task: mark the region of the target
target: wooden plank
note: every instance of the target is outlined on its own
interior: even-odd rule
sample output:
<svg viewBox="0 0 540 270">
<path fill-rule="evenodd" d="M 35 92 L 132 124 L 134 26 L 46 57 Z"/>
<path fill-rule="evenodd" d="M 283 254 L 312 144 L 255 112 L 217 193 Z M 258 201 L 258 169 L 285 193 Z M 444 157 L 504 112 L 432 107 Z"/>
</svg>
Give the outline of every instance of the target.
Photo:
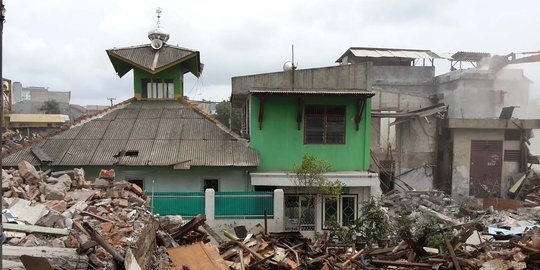
<svg viewBox="0 0 540 270">
<path fill-rule="evenodd" d="M 100 245 L 108 252 L 112 255 L 113 258 L 119 262 L 123 263 L 124 261 L 124 257 L 112 246 L 87 222 L 83 222 L 82 227 L 88 232 L 89 232 L 92 239 Z"/>
<path fill-rule="evenodd" d="M 207 232 L 220 244 L 225 242 L 225 240 L 218 235 L 206 222 L 203 222 L 201 225 L 204 229 Z"/>
<path fill-rule="evenodd" d="M 403 261 L 395 261 L 379 260 L 375 259 L 371 261 L 373 264 L 380 265 L 392 266 L 405 267 L 412 267 L 428 269 L 432 269 L 432 265 L 431 264 L 423 263 L 415 263 Z"/>
<path fill-rule="evenodd" d="M 33 225 L 18 224 L 12 223 L 2 223 L 3 229 L 6 231 L 16 231 L 30 233 L 38 233 L 47 234 L 58 235 L 62 235 L 66 236 L 69 235 L 69 229 L 52 228 Z"/>
<path fill-rule="evenodd" d="M 196 243 L 191 245 L 182 246 L 177 248 L 170 248 L 166 250 L 175 266 L 181 269 L 187 267 L 191 270 L 219 270 L 223 269 L 215 260 L 206 250 L 201 242 Z"/>
<path fill-rule="evenodd" d="M 195 229 L 199 226 L 201 225 L 201 223 L 206 221 L 206 216 L 203 214 L 199 214 L 196 216 L 187 223 L 181 227 L 178 231 L 174 232 L 171 236 L 176 239 L 176 238 L 180 237 L 189 232 Z"/>
<path fill-rule="evenodd" d="M 444 240 L 449 252 L 453 263 L 456 270 L 461 270 L 461 268 L 455 253 L 452 245 L 449 240 L 445 237 L 443 235 L 444 239 Z"/>
<path fill-rule="evenodd" d="M 484 198 L 483 201 L 483 207 L 486 208 L 492 206 L 497 210 L 502 210 L 515 209 L 523 207 L 523 201 L 495 198 Z"/>
</svg>

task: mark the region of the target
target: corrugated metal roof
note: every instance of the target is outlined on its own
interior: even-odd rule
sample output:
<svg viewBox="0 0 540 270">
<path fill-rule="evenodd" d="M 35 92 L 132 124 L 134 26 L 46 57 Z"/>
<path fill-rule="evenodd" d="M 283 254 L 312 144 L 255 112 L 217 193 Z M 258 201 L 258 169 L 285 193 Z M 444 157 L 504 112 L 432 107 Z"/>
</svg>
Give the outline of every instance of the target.
<svg viewBox="0 0 540 270">
<path fill-rule="evenodd" d="M 478 62 L 482 60 L 483 58 L 490 57 L 490 53 L 474 52 L 468 52 L 460 51 L 458 52 L 457 52 L 451 56 L 452 59 L 458 61 L 467 61 Z"/>
<path fill-rule="evenodd" d="M 82 128 L 76 138 L 79 139 L 101 139 L 103 136 L 109 125 L 111 121 L 98 119 L 96 120 L 90 121 L 81 126 L 83 127 Z"/>
<path fill-rule="evenodd" d="M 127 142 L 127 140 L 101 140 L 100 144 L 98 145 L 92 158 L 89 164 L 92 165 L 110 166 L 118 162 L 118 158 L 114 157 L 114 156 L 118 155 L 120 151 L 125 150 Z"/>
<path fill-rule="evenodd" d="M 55 139 L 73 139 L 78 135 L 82 128 L 82 126 L 75 126 L 77 127 L 73 127 L 54 136 Z"/>
<path fill-rule="evenodd" d="M 117 121 L 111 121 L 111 122 L 108 127 L 103 136 L 103 139 L 118 139 L 116 140 L 122 139 L 127 140 L 130 136 L 136 119 L 132 119 L 128 118 L 126 119 L 120 119 Z"/>
<path fill-rule="evenodd" d="M 160 109 L 141 109 L 139 115 L 140 113 L 139 118 L 148 119 L 153 119 L 160 118 L 161 112 L 162 114 L 163 109 L 159 108 Z"/>
<path fill-rule="evenodd" d="M 61 162 L 65 154 L 71 146 L 74 140 L 70 139 L 50 139 L 45 141 L 43 146 L 42 147 L 45 153 L 46 152 L 53 160 L 53 162 L 51 162 L 51 165 L 56 165 L 61 164 Z"/>
<path fill-rule="evenodd" d="M 182 138 L 183 123 L 186 122 L 184 119 L 162 118 L 156 135 L 156 139 L 169 139 L 174 140 L 178 139 L 178 140 Z M 191 125 L 189 128 L 192 129 Z"/>
<path fill-rule="evenodd" d="M 108 166 L 116 164 L 134 166 L 152 165 L 159 166 L 165 166 L 177 164 L 190 160 L 189 165 L 194 166 L 258 166 L 258 157 L 256 151 L 245 143 L 224 130 L 188 105 L 177 102 L 146 101 L 136 102 L 109 112 L 103 116 L 81 124 L 42 141 L 38 145 L 42 147 L 43 151 L 53 159 L 51 165 L 62 166 L 72 166 L 95 165 Z M 15 166 L 21 160 L 25 159 L 36 165 L 40 164 L 28 147 L 6 157 L 3 161 L 4 166 Z M 132 151 L 139 151 L 136 157 L 131 156 L 113 157 L 121 151 Z"/>
<path fill-rule="evenodd" d="M 130 140 L 145 139 L 154 139 L 156 135 L 160 121 L 155 119 L 142 119 L 138 118 L 140 119 L 136 119 L 135 123 L 131 132 Z"/>
<path fill-rule="evenodd" d="M 8 115 L 10 123 L 11 122 L 18 123 L 26 123 L 30 122 L 37 123 L 64 123 L 69 121 L 69 117 L 68 115 L 58 114 L 10 114 Z"/>
<path fill-rule="evenodd" d="M 183 110 L 177 109 L 164 109 L 161 116 L 162 120 L 164 118 L 181 118 L 183 114 Z"/>
<path fill-rule="evenodd" d="M 177 157 L 179 152 L 180 140 L 171 140 L 165 139 L 167 140 L 155 140 L 153 148 L 151 153 L 150 160 L 152 161 L 152 165 L 161 165 L 165 166 L 172 165 L 178 163 Z"/>
<path fill-rule="evenodd" d="M 57 165 L 70 166 L 78 166 L 89 165 L 92 157 L 95 151 L 101 140 L 95 139 L 80 139 L 78 140 L 73 140 L 72 144 L 68 151 L 64 155 L 62 161 L 57 163 Z"/>
<path fill-rule="evenodd" d="M 125 149 L 127 151 L 138 151 L 138 156 L 123 156 L 120 160 L 118 164 L 123 165 L 131 165 L 135 166 L 148 165 L 152 165 L 151 154 L 154 140 L 128 140 Z"/>
<path fill-rule="evenodd" d="M 357 57 L 368 57 L 377 58 L 382 57 L 401 58 L 420 59 L 443 58 L 435 53 L 428 50 L 412 50 L 402 49 L 380 48 L 349 48 L 352 54 Z"/>
<path fill-rule="evenodd" d="M 139 112 L 140 110 L 138 109 L 126 108 L 124 109 L 119 111 L 117 116 L 115 117 L 118 119 L 131 118 L 135 119 L 138 118 Z"/>
<path fill-rule="evenodd" d="M 316 94 L 323 95 L 363 95 L 372 96 L 376 94 L 370 91 L 357 89 L 335 89 L 337 90 L 331 89 L 252 89 L 248 92 L 255 94 L 301 94 L 318 95 Z"/>
<path fill-rule="evenodd" d="M 359 47 L 351 47 L 336 60 L 337 63 L 340 63 L 343 58 L 348 55 L 351 54 L 356 57 L 365 58 L 395 58 L 418 59 L 448 59 L 445 57 L 429 50 L 410 49 L 390 48 L 381 48 Z"/>
</svg>

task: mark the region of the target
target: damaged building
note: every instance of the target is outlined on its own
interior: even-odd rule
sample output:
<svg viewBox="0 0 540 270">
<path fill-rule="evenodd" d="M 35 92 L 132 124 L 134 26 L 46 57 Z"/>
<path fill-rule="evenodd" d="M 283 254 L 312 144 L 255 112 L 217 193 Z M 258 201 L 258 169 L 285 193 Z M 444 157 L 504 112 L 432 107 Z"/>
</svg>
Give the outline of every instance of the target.
<svg viewBox="0 0 540 270">
<path fill-rule="evenodd" d="M 388 190 L 397 186 L 407 189 L 441 189 L 456 195 L 485 197 L 487 188 L 491 196 L 506 196 L 505 192 L 508 188 L 508 179 L 515 174 L 525 172 L 530 158 L 526 143 L 531 135 L 531 130 L 540 128 L 538 120 L 512 118 L 514 108 L 528 106 L 530 80 L 526 78 L 521 69 L 504 68 L 510 64 L 538 61 L 538 55 L 518 58 L 514 54 L 504 57 L 482 53 L 458 52 L 448 58 L 427 50 L 418 50 L 354 47 L 347 50 L 336 62 L 343 66 L 369 62 L 373 63 L 373 91 L 377 94 L 373 100 L 372 117 L 372 140 L 371 147 L 374 164 L 381 171 L 382 187 Z M 450 61 L 451 72 L 435 75 L 435 59 Z M 492 158 L 476 160 L 486 154 Z M 519 108 L 514 114 L 519 116 Z M 473 68 L 461 69 L 468 66 Z"/>
</svg>

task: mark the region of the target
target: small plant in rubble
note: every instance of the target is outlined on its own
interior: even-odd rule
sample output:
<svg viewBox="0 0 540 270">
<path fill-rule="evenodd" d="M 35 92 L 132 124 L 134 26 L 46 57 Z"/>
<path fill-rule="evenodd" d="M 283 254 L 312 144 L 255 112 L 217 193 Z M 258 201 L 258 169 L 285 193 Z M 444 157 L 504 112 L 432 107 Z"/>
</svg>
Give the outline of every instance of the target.
<svg viewBox="0 0 540 270">
<path fill-rule="evenodd" d="M 439 227 L 436 219 L 431 217 L 425 217 L 418 221 L 418 222 L 414 232 L 415 239 L 418 245 L 430 247 L 435 248 L 443 248 L 444 250 L 445 244 L 444 237 L 450 240 L 453 235 L 452 229 L 447 228 L 443 228 Z"/>
<path fill-rule="evenodd" d="M 376 198 L 372 197 L 370 199 L 364 202 L 361 208 L 361 216 L 359 224 L 359 232 L 369 245 L 375 243 L 380 244 L 390 239 L 391 235 L 393 232 L 392 227 L 384 210 L 381 206 L 381 200 Z"/>
<path fill-rule="evenodd" d="M 386 213 L 381 206 L 380 200 L 376 198 L 372 197 L 370 199 L 362 204 L 360 217 L 347 226 L 342 226 L 335 222 L 331 222 L 328 224 L 328 228 L 332 233 L 334 239 L 341 243 L 364 242 L 369 245 L 382 243 L 392 239 L 395 234 L 394 227 L 390 224 Z"/>
</svg>

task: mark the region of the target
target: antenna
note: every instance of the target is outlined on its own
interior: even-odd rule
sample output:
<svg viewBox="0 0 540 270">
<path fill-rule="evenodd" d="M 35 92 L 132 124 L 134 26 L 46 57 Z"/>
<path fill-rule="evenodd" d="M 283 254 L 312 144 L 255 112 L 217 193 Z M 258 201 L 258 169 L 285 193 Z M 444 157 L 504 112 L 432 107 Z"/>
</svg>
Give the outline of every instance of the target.
<svg viewBox="0 0 540 270">
<path fill-rule="evenodd" d="M 292 44 L 292 61 L 288 61 L 284 63 L 283 68 L 284 71 L 289 71 L 293 70 L 293 71 L 297 69 L 297 65 L 295 65 L 294 60 L 294 44 Z"/>
<path fill-rule="evenodd" d="M 295 70 L 296 70 L 297 66 L 295 65 L 294 58 L 294 44 L 292 44 L 292 69 Z"/>
<path fill-rule="evenodd" d="M 110 104 L 111 108 L 113 105 L 113 101 L 117 99 L 114 97 L 108 97 L 107 100 L 109 100 L 111 105 Z"/>
</svg>

